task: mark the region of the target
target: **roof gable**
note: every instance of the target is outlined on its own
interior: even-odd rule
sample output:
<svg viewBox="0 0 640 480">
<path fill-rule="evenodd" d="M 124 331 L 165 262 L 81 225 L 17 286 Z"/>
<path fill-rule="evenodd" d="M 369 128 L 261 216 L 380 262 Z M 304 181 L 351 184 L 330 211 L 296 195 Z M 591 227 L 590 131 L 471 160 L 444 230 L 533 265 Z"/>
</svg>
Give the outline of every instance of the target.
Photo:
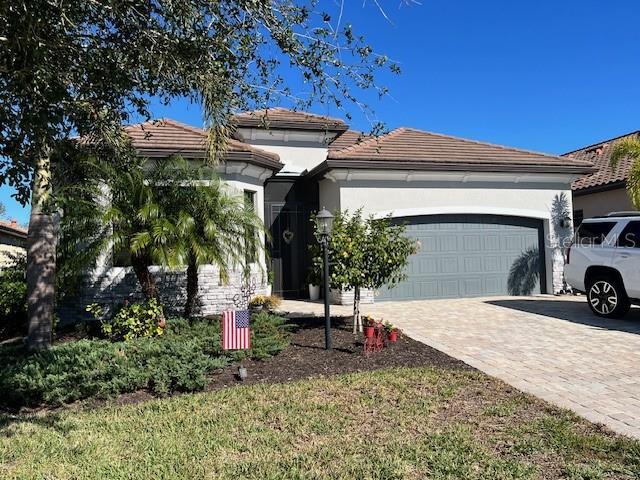
<svg viewBox="0 0 640 480">
<path fill-rule="evenodd" d="M 563 155 L 564 157 L 579 160 L 592 162 L 597 171 L 588 174 L 574 181 L 572 185 L 572 190 L 577 191 L 587 190 L 591 188 L 611 186 L 626 181 L 629 175 L 633 162 L 631 158 L 625 158 L 621 159 L 616 168 L 612 168 L 610 163 L 613 150 L 615 143 L 623 139 L 640 138 L 640 131 L 635 131 L 630 133 L 617 137 L 570 152 Z"/>
</svg>

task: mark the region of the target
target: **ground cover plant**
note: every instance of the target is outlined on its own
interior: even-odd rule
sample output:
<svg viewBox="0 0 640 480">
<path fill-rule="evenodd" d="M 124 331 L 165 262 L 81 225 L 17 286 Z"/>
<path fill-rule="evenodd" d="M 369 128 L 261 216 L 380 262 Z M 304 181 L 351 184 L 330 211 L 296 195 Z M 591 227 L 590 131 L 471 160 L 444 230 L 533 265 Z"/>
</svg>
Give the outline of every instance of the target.
<svg viewBox="0 0 640 480">
<path fill-rule="evenodd" d="M 631 479 L 640 476 L 640 443 L 611 433 L 512 388 L 470 368 L 423 367 L 390 369 L 278 384 L 245 386 L 136 404 L 85 411 L 72 411 L 16 417 L 4 416 L 0 429 L 0 477 L 5 478 L 115 478 L 263 478 L 478 479 L 597 479 L 602 478 Z"/>
<path fill-rule="evenodd" d="M 26 406 L 57 405 L 91 397 L 104 398 L 123 393 L 145 390 L 155 395 L 202 390 L 208 384 L 208 376 L 212 371 L 244 358 L 263 359 L 276 354 L 285 348 L 288 343 L 286 332 L 282 328 L 283 318 L 265 313 L 260 313 L 252 317 L 252 349 L 245 352 L 222 352 L 220 348 L 220 325 L 218 319 L 189 321 L 180 319 L 169 320 L 164 335 L 153 338 L 134 338 L 128 341 L 112 341 L 96 338 L 88 338 L 60 343 L 47 350 L 29 353 L 23 346 L 0 346 L 0 406 L 14 408 Z"/>
</svg>

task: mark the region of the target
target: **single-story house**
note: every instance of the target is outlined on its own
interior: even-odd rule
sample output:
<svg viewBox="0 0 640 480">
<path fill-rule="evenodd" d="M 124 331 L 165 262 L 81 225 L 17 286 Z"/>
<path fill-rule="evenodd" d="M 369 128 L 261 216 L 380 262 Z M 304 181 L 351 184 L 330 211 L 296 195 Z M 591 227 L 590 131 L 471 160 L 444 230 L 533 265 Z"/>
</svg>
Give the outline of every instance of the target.
<svg viewBox="0 0 640 480">
<path fill-rule="evenodd" d="M 540 251 L 538 292 L 552 293 L 562 289 L 562 252 L 553 243 L 558 233 L 550 211 L 555 198 L 564 193 L 570 200 L 571 182 L 593 170 L 589 161 L 522 150 L 408 128 L 400 128 L 376 138 L 351 130 L 342 119 L 277 108 L 266 110 L 242 113 L 235 116 L 235 133 L 218 172 L 227 182 L 253 199 L 254 208 L 263 217 L 272 234 L 267 269 L 273 273 L 273 292 L 288 298 L 304 298 L 307 294 L 308 245 L 314 240 L 310 218 L 319 208 L 353 211 L 361 207 L 366 215 L 392 216 L 395 221 L 406 223 L 408 233 L 420 244 L 419 252 L 411 257 L 406 280 L 395 289 L 378 292 L 374 300 L 444 298 L 507 294 L 507 276 L 515 259 L 531 247 Z M 127 130 L 140 154 L 151 159 L 177 154 L 194 159 L 205 157 L 205 131 L 170 120 L 127 126 Z M 133 276 L 127 267 L 114 265 L 107 260 L 87 285 L 87 300 L 96 301 L 96 296 L 120 301 L 130 289 Z M 221 285 L 215 268 L 204 267 L 200 274 L 202 312 L 208 315 L 230 306 L 239 287 L 240 275 L 233 277 L 228 285 Z M 157 272 L 164 276 L 159 288 L 170 288 L 173 299 L 181 291 L 171 284 L 183 273 Z M 267 277 L 256 264 L 253 275 L 257 294 L 267 291 Z M 335 296 L 337 301 L 348 301 L 348 294 Z"/>
<path fill-rule="evenodd" d="M 13 263 L 13 260 L 17 257 L 26 255 L 26 251 L 27 229 L 19 225 L 16 220 L 4 221 L 0 219 L 0 267 Z"/>
<path fill-rule="evenodd" d="M 594 165 L 596 170 L 580 177 L 572 183 L 574 225 L 579 225 L 583 219 L 603 215 L 616 211 L 636 211 L 630 200 L 626 190 L 626 183 L 633 161 L 628 158 L 622 159 L 616 167 L 612 168 L 610 162 L 614 144 L 620 140 L 628 138 L 638 138 L 640 131 L 636 131 L 591 145 L 563 154 L 563 157 L 590 162 Z"/>
</svg>

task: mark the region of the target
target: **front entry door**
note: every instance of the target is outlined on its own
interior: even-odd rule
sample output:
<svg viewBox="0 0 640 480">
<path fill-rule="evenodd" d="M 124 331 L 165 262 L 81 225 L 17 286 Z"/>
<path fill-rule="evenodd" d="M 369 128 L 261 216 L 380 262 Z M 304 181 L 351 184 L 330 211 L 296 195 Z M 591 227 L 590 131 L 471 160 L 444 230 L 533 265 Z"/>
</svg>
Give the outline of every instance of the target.
<svg viewBox="0 0 640 480">
<path fill-rule="evenodd" d="M 301 286 L 300 272 L 301 250 L 300 240 L 301 232 L 302 212 L 293 206 L 282 203 L 269 204 L 268 219 L 272 241 L 270 251 L 273 276 L 273 293 L 286 298 L 298 298 Z"/>
<path fill-rule="evenodd" d="M 265 186 L 265 221 L 271 236 L 271 243 L 269 247 L 270 261 L 270 267 L 273 278 L 273 293 L 286 298 L 300 298 L 307 295 L 306 272 L 310 262 L 308 244 L 313 241 L 312 226 L 310 219 L 313 211 L 317 210 L 317 183 L 309 182 L 299 178 L 276 177 L 268 181 Z"/>
</svg>

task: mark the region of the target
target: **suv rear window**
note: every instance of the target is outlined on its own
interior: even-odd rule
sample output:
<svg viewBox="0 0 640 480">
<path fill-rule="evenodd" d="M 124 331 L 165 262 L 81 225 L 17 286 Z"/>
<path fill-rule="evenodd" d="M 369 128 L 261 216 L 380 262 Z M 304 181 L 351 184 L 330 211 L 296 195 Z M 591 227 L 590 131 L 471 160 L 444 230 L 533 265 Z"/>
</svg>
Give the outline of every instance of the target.
<svg viewBox="0 0 640 480">
<path fill-rule="evenodd" d="M 576 232 L 575 243 L 582 246 L 601 245 L 604 241 L 606 237 L 616 224 L 616 222 L 583 222 Z"/>
</svg>

